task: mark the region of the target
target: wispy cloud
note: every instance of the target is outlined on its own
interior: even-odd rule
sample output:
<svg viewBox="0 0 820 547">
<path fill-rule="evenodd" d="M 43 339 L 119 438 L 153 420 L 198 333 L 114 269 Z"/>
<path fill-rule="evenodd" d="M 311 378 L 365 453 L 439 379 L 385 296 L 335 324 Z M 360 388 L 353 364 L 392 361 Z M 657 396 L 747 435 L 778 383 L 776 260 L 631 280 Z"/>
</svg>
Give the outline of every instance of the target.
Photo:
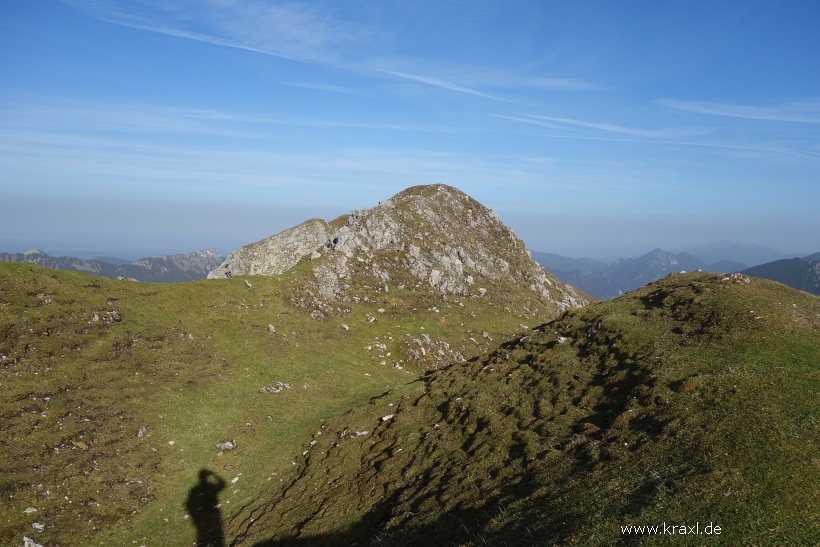
<svg viewBox="0 0 820 547">
<path fill-rule="evenodd" d="M 718 116 L 758 120 L 781 121 L 807 123 L 820 123 L 820 101 L 795 103 L 779 107 L 764 107 L 717 103 L 669 100 L 658 100 L 657 104 L 671 109 Z"/>
<path fill-rule="evenodd" d="M 232 183 L 238 187 L 302 184 L 324 185 L 329 181 L 382 181 L 401 177 L 407 185 L 437 179 L 490 180 L 505 162 L 485 163 L 484 157 L 396 147 L 366 148 L 362 144 L 372 142 L 371 130 L 447 134 L 476 131 L 470 128 L 422 123 L 393 123 L 376 120 L 306 118 L 251 115 L 240 112 L 152 105 L 79 103 L 39 99 L 4 112 L 0 126 L 0 185 L 46 184 L 55 189 L 70 183 L 80 189 L 112 184 L 119 188 L 201 185 L 220 188 Z M 334 138 L 337 129 L 344 135 L 344 139 Z"/>
<path fill-rule="evenodd" d="M 530 64 L 518 65 L 489 65 L 485 63 L 475 63 L 468 66 L 453 67 L 452 72 L 457 74 L 457 80 L 466 86 L 490 89 L 534 89 L 550 91 L 605 91 L 606 87 L 597 82 L 577 78 L 545 75 L 543 68 L 534 67 Z"/>
<path fill-rule="evenodd" d="M 343 21 L 306 3 L 273 4 L 257 0 L 236 0 L 228 2 L 219 0 L 174 0 L 131 2 L 112 0 L 61 0 L 65 3 L 98 19 L 115 24 L 231 48 L 236 48 L 299 61 L 330 62 L 337 60 L 352 45 L 364 43 L 372 37 L 366 27 L 351 21 Z"/>
<path fill-rule="evenodd" d="M 18 131 L 22 134 L 46 132 L 55 135 L 90 135 L 118 133 L 134 135 L 138 138 L 152 139 L 157 135 L 183 135 L 193 137 L 219 137 L 228 139 L 266 141 L 278 139 L 293 130 L 284 128 L 332 128 L 449 134 L 476 132 L 475 128 L 425 123 L 392 123 L 376 119 L 327 119 L 292 116 L 251 114 L 228 110 L 191 108 L 172 106 L 126 103 L 79 103 L 41 97 L 24 104 L 14 104 L 13 109 L 5 113 L 0 131 Z"/>
<path fill-rule="evenodd" d="M 126 2 L 122 0 L 60 0 L 94 18 L 114 24 L 219 46 L 244 50 L 300 62 L 321 63 L 364 74 L 380 74 L 445 90 L 505 102 L 509 99 L 485 90 L 488 86 L 495 89 L 528 88 L 556 90 L 596 89 L 595 84 L 573 79 L 520 76 L 509 72 L 502 74 L 491 68 L 474 70 L 468 77 L 443 78 L 429 75 L 431 70 L 400 67 L 415 66 L 430 68 L 431 64 L 422 60 L 394 59 L 385 65 L 385 35 L 391 34 L 387 29 L 362 24 L 357 21 L 343 18 L 329 9 L 320 10 L 309 2 L 273 4 L 259 0 L 167 0 L 163 1 L 149 0 Z M 342 86 L 291 82 L 284 85 L 351 94 L 356 92 Z M 459 67 L 443 67 L 433 73 L 458 73 Z"/>
<path fill-rule="evenodd" d="M 130 198 L 156 192 L 168 196 L 234 196 L 252 191 L 256 197 L 269 195 L 269 191 L 303 192 L 306 186 L 340 191 L 348 185 L 393 185 L 396 191 L 410 185 L 438 181 L 456 185 L 495 185 L 509 182 L 538 184 L 542 179 L 537 174 L 506 158 L 418 149 L 326 146 L 315 148 L 302 147 L 284 150 L 269 147 L 250 149 L 219 146 L 193 146 L 189 144 L 153 144 L 129 138 L 109 138 L 41 133 L 0 133 L 0 158 L 5 176 L 17 184 L 37 187 L 43 192 L 62 192 L 70 185 L 74 196 L 109 194 L 115 187 L 118 194 Z M 14 194 L 13 187 L 3 189 Z"/>
<path fill-rule="evenodd" d="M 698 141 L 687 138 L 709 135 L 714 130 L 707 128 L 679 129 L 673 128 L 651 131 L 595 122 L 583 122 L 579 120 L 568 120 L 563 118 L 545 117 L 543 121 L 536 117 L 512 116 L 493 114 L 494 117 L 562 131 L 560 133 L 542 136 L 555 138 L 612 142 L 623 142 L 687 147 L 694 149 L 710 150 L 735 156 L 742 155 L 747 158 L 752 154 L 756 157 L 788 157 L 808 159 L 815 161 L 820 159 L 820 148 L 813 146 L 798 147 L 790 144 L 763 142 L 762 143 Z M 591 132 L 576 128 L 587 128 L 597 130 Z"/>
<path fill-rule="evenodd" d="M 575 130 L 575 128 L 581 128 L 645 138 L 656 139 L 674 139 L 684 137 L 699 136 L 711 133 L 713 128 L 667 128 L 651 130 L 624 126 L 601 122 L 596 122 L 567 118 L 539 115 L 531 115 L 509 116 L 496 114 L 495 117 L 528 124 L 562 130 Z"/>
<path fill-rule="evenodd" d="M 485 98 L 497 101 L 508 102 L 512 102 L 511 100 L 479 90 L 454 83 L 430 77 L 392 70 L 382 69 L 379 71 L 393 76 L 403 79 L 447 90 Z"/>
<path fill-rule="evenodd" d="M 494 64 L 492 60 L 483 58 L 465 63 L 452 63 L 446 61 L 446 55 L 433 59 L 381 56 L 376 56 L 367 63 L 367 69 L 398 78 L 451 91 L 508 103 L 520 103 L 529 102 L 520 98 L 535 91 L 563 92 L 574 91 L 602 91 L 606 88 L 595 82 L 571 77 L 551 77 L 528 65 Z"/>
<path fill-rule="evenodd" d="M 305 82 L 281 82 L 282 85 L 303 89 L 315 90 L 348 95 L 361 95 L 365 94 L 361 90 L 351 87 L 332 84 Z"/>
<path fill-rule="evenodd" d="M 599 91 L 605 88 L 599 84 L 583 80 L 568 78 L 527 77 L 520 77 L 510 76 L 500 80 L 505 86 L 523 87 L 559 91 Z"/>
</svg>

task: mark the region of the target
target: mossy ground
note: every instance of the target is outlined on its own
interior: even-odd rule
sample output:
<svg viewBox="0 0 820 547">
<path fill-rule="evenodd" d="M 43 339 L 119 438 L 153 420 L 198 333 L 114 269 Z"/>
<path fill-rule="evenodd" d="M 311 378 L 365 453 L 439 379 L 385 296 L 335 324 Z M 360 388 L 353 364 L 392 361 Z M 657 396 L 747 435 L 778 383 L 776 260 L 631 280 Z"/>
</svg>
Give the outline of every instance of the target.
<svg viewBox="0 0 820 547">
<path fill-rule="evenodd" d="M 217 472 L 228 484 L 220 495 L 222 517 L 227 523 L 246 506 L 289 482 L 298 467 L 293 461 L 323 422 L 398 386 L 411 382 L 440 361 L 413 362 L 409 357 L 431 338 L 433 351 L 447 345 L 467 357 L 483 352 L 496 340 L 511 336 L 526 319 L 482 298 L 446 299 L 420 291 L 393 289 L 390 293 L 358 291 L 370 297 L 317 321 L 297 302 L 309 279 L 309 264 L 279 277 L 252 277 L 170 284 L 145 284 L 108 280 L 79 273 L 47 270 L 28 264 L 0 264 L 0 440 L 4 448 L 0 463 L 1 543 L 21 543 L 25 534 L 47 545 L 108 544 L 191 545 L 196 535 L 184 503 L 202 468 Z M 280 382 L 293 386 L 278 393 L 260 393 L 259 389 Z M 237 449 L 220 453 L 214 443 L 236 439 Z M 44 523 L 44 532 L 35 532 L 32 523 Z"/>
</svg>

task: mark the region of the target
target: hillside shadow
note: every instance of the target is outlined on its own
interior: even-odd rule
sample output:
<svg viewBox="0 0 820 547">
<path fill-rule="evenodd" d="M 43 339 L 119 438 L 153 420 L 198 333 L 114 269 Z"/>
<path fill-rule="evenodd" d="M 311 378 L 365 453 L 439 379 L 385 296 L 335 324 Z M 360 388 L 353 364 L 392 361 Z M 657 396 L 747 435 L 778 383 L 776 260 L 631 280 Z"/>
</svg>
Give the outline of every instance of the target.
<svg viewBox="0 0 820 547">
<path fill-rule="evenodd" d="M 498 487 L 489 489 L 476 497 L 462 499 L 447 511 L 423 521 L 425 515 L 416 513 L 431 497 L 444 503 L 448 498 L 443 491 L 456 486 L 446 481 L 430 491 L 423 492 L 424 479 L 397 488 L 389 497 L 373 504 L 359 520 L 344 530 L 316 535 L 284 534 L 253 543 L 253 547 L 315 547 L 381 545 L 393 547 L 407 547 L 421 545 L 503 545 L 507 546 L 560 545 L 574 538 L 583 538 L 594 516 L 607 497 L 595 491 L 595 482 L 588 478 L 598 462 L 587 457 L 580 451 L 572 451 L 574 463 L 562 478 L 550 477 L 551 470 L 525 464 L 520 473 L 498 482 Z M 607 366 L 607 354 L 600 354 L 591 346 L 578 347 L 579 359 L 595 358 L 592 385 L 602 388 L 601 400 L 584 420 L 595 422 L 602 429 L 606 430 L 635 388 L 650 381 L 649 371 L 634 356 L 618 355 L 615 359 L 617 366 Z M 623 516 L 638 514 L 643 506 L 657 495 L 655 483 L 624 494 L 612 510 Z M 527 443 L 515 442 L 508 446 L 508 457 L 501 467 L 512 468 L 517 461 L 527 461 Z M 635 420 L 629 426 L 654 434 L 659 425 L 652 421 Z M 498 344 L 500 349 L 510 351 L 520 347 L 526 339 L 519 336 Z M 565 503 L 569 492 L 578 489 L 587 491 L 581 498 L 589 502 L 578 504 Z M 466 435 L 461 449 L 470 456 L 476 436 Z M 247 527 L 235 540 L 237 545 L 251 545 L 242 541 L 251 532 Z M 630 543 L 633 539 L 621 537 L 613 530 L 612 543 Z M 442 371 L 427 371 L 424 379 L 429 380 Z M 609 381 L 612 375 L 622 372 L 623 378 L 616 382 Z M 447 408 L 439 408 L 442 417 L 448 414 Z M 551 327 L 551 322 L 543 324 L 540 329 Z M 479 362 L 477 356 L 468 362 Z"/>
<path fill-rule="evenodd" d="M 218 495 L 226 486 L 225 480 L 212 471 L 204 468 L 199 471 L 199 481 L 189 492 L 186 502 L 186 507 L 196 531 L 196 547 L 225 547 L 220 506 Z"/>
<path fill-rule="evenodd" d="M 430 523 L 413 524 L 414 513 L 395 515 L 394 511 L 402 492 L 396 492 L 387 499 L 377 504 L 357 522 L 345 531 L 309 536 L 282 536 L 255 543 L 252 547 L 324 547 L 378 545 L 394 547 L 414 547 L 420 545 L 502 545 L 506 546 L 559 545 L 568 538 L 579 534 L 590 522 L 584 508 L 554 503 L 551 495 L 536 491 L 541 483 L 532 473 L 526 472 L 519 479 L 505 485 L 499 491 L 483 500 L 473 507 L 458 507 L 444 513 Z M 533 499 L 532 503 L 523 507 L 518 504 L 521 515 L 513 515 L 509 507 L 522 499 Z M 551 509 L 549 519 L 539 512 L 547 504 Z M 389 531 L 385 529 L 390 521 L 395 528 Z"/>
</svg>

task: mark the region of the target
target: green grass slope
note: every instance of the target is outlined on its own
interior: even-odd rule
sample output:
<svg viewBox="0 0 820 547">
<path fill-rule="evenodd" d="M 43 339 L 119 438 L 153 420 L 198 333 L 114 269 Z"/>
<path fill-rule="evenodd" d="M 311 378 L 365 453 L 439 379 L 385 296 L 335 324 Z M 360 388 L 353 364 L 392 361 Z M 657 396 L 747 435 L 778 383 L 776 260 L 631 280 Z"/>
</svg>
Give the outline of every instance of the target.
<svg viewBox="0 0 820 547">
<path fill-rule="evenodd" d="M 425 370 L 434 369 L 460 355 L 469 359 L 534 320 L 483 297 L 457 297 L 394 287 L 389 293 L 363 286 L 351 286 L 352 301 L 334 306 L 325 301 L 319 321 L 306 296 L 314 281 L 310 262 L 278 277 L 253 277 L 151 285 L 106 279 L 76 272 L 50 271 L 31 264 L 4 263 L 0 265 L 0 467 L 0 544 L 22 545 L 24 535 L 43 545 L 191 545 L 197 537 L 196 519 L 185 505 L 202 469 L 213 471 L 226 486 L 219 492 L 220 516 L 229 523 L 260 498 L 289 483 L 300 468 L 294 457 L 302 451 L 304 439 L 319 431 L 324 421 L 418 378 Z M 219 450 L 215 443 L 237 441 L 234 450 Z M 282 387 L 279 393 L 261 392 L 264 387 Z"/>
<path fill-rule="evenodd" d="M 673 275 L 620 298 L 569 312 L 526 337 L 515 338 L 485 356 L 435 372 L 374 399 L 325 424 L 301 445 L 305 455 L 295 459 L 298 476 L 284 488 L 274 488 L 239 512 L 227 528 L 228 537 L 240 545 L 603 545 L 665 541 L 683 544 L 758 545 L 812 545 L 820 533 L 820 298 L 766 280 L 695 273 Z M 628 533 L 624 527 L 658 525 L 659 534 Z"/>
</svg>

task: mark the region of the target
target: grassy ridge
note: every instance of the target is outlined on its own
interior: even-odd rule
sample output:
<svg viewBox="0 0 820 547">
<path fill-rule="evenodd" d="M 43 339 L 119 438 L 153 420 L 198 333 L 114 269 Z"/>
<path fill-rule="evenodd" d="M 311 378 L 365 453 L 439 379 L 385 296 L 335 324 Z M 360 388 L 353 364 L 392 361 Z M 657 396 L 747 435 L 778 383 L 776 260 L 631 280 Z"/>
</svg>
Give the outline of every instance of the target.
<svg viewBox="0 0 820 547">
<path fill-rule="evenodd" d="M 227 521 L 262 495 L 287 482 L 298 467 L 293 462 L 307 439 L 324 421 L 395 387 L 413 381 L 422 371 L 414 359 L 429 369 L 456 351 L 468 358 L 485 350 L 496 340 L 511 336 L 525 319 L 484 298 L 445 299 L 427 292 L 393 289 L 389 294 L 362 288 L 359 303 L 324 310 L 322 321 L 313 319 L 301 300 L 312 276 L 309 264 L 273 278 L 253 277 L 171 284 L 145 284 L 113 281 L 79 273 L 47 270 L 33 265 L 0 263 L 0 440 L 5 448 L 0 459 L 0 509 L 6 517 L 0 528 L 0 543 L 21 543 L 25 534 L 44 544 L 132 544 L 190 545 L 196 535 L 184 504 L 201 468 L 216 471 L 228 485 L 220 495 L 222 517 Z M 260 389 L 280 382 L 292 385 L 279 393 L 260 393 Z M 220 453 L 214 443 L 236 439 L 237 449 Z M 45 525 L 41 533 L 32 528 L 34 522 Z"/>
<path fill-rule="evenodd" d="M 440 545 L 607 545 L 619 542 L 669 540 L 685 544 L 701 544 L 706 536 L 626 536 L 620 526 L 635 525 L 721 526 L 721 535 L 708 538 L 719 544 L 813 544 L 820 529 L 820 419 L 820 299 L 767 281 L 740 277 L 676 274 L 618 299 L 571 312 L 524 338 L 513 339 L 487 356 L 429 374 L 424 381 L 402 386 L 326 424 L 299 463 L 299 476 L 283 491 L 272 492 L 244 510 L 228 529 L 241 545 L 433 544 Z"/>
</svg>

